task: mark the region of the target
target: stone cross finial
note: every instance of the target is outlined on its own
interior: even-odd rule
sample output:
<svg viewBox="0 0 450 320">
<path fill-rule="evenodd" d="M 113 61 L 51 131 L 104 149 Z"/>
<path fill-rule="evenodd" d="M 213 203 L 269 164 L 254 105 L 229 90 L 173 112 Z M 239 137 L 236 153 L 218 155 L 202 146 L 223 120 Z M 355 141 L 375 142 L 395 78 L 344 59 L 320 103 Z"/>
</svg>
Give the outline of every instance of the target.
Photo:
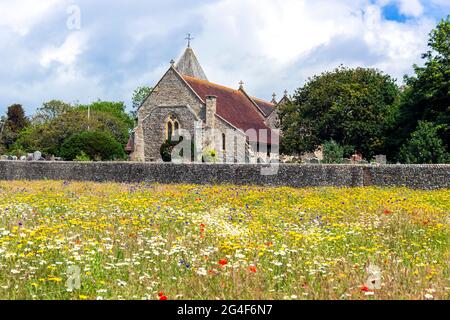
<svg viewBox="0 0 450 320">
<path fill-rule="evenodd" d="M 175 62 L 173 59 L 170 61 L 171 66 L 174 66 Z"/>
<path fill-rule="evenodd" d="M 192 40 L 194 40 L 193 36 L 192 38 L 191 35 L 192 34 L 188 33 L 186 38 L 184 39 L 187 40 L 188 40 L 188 44 L 187 47 L 190 48 L 191 39 Z"/>
<path fill-rule="evenodd" d="M 284 92 L 284 96 L 287 97 L 288 96 L 288 92 L 286 89 Z"/>
<path fill-rule="evenodd" d="M 272 99 L 273 97 L 272 102 L 272 103 L 276 104 L 277 103 L 276 100 L 276 95 L 275 91 L 272 95 Z"/>
<path fill-rule="evenodd" d="M 242 89 L 243 89 L 244 82 L 241 80 L 239 83 L 239 88 Z"/>
</svg>

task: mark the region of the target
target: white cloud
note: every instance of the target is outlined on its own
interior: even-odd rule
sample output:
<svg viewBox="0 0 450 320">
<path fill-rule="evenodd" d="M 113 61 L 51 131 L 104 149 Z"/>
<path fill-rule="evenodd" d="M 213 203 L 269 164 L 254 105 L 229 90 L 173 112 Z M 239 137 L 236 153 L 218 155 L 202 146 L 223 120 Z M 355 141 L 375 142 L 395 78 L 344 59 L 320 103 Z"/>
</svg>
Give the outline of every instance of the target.
<svg viewBox="0 0 450 320">
<path fill-rule="evenodd" d="M 81 54 L 85 48 L 86 43 L 87 39 L 86 33 L 80 31 L 72 32 L 68 35 L 63 44 L 59 47 L 51 46 L 43 50 L 41 54 L 40 63 L 43 67 L 48 67 L 53 62 L 57 62 L 65 66 L 69 66 L 75 63 L 77 56 Z"/>
<path fill-rule="evenodd" d="M 22 36 L 27 34 L 33 26 L 44 19 L 45 15 L 57 6 L 66 1 L 54 0 L 24 0 L 12 1 L 2 0 L 0 3 L 0 13 L 2 13 L 0 21 L 0 26 L 6 26 Z"/>
<path fill-rule="evenodd" d="M 205 20 L 202 34 L 197 36 L 194 47 L 211 80 L 223 83 L 235 87 L 242 77 L 249 91 L 262 94 L 264 98 L 269 98 L 272 90 L 281 93 L 285 87 L 291 91 L 300 86 L 305 79 L 326 70 L 332 69 L 342 63 L 351 67 L 358 66 L 379 68 L 399 79 L 405 74 L 411 72 L 413 63 L 420 63 L 420 56 L 426 49 L 428 32 L 434 27 L 434 20 L 422 17 L 404 22 L 388 21 L 383 18 L 381 12 L 382 3 L 374 4 L 368 1 L 334 1 L 318 0 L 314 1 L 300 0 L 250 0 L 246 1 L 230 0 L 224 0 L 201 9 L 204 13 Z M 408 1 L 409 5 L 403 3 L 403 10 L 409 14 L 420 15 L 423 9 L 418 1 Z M 347 48 L 335 49 L 339 42 L 345 40 Z"/>
<path fill-rule="evenodd" d="M 422 5 L 419 0 L 398 0 L 399 4 L 400 12 L 405 15 L 410 16 L 417 17 L 423 14 L 424 9 Z"/>
<path fill-rule="evenodd" d="M 24 0 L 8 1 L 0 0 L 0 13 L 7 12 L 0 21 L 0 60 L 2 64 L 0 71 L 0 114 L 9 103 L 24 103 L 30 112 L 44 101 L 55 98 L 71 101 L 79 100 L 83 102 L 97 99 L 130 101 L 131 92 L 139 85 L 154 85 L 168 68 L 170 59 L 182 52 L 185 33 L 192 32 L 195 39 L 192 45 L 210 80 L 237 88 L 239 80 L 243 80 L 249 93 L 269 100 L 274 90 L 280 95 L 284 89 L 292 91 L 302 85 L 307 78 L 342 64 L 352 67 L 358 66 L 379 68 L 399 79 L 405 74 L 412 72 L 412 64 L 421 62 L 421 53 L 426 51 L 428 33 L 435 26 L 436 20 L 425 15 L 431 9 L 449 7 L 446 0 L 420 0 L 358 0 L 238 0 L 190 1 L 188 5 L 180 0 L 137 2 L 129 7 L 118 1 L 108 2 L 108 10 L 104 10 L 105 3 L 82 0 L 74 2 L 81 7 L 82 23 L 81 31 L 71 32 L 66 27 L 66 7 L 74 1 L 65 0 Z M 395 3 L 401 13 L 409 17 L 405 22 L 387 21 L 382 14 L 382 6 Z"/>
</svg>

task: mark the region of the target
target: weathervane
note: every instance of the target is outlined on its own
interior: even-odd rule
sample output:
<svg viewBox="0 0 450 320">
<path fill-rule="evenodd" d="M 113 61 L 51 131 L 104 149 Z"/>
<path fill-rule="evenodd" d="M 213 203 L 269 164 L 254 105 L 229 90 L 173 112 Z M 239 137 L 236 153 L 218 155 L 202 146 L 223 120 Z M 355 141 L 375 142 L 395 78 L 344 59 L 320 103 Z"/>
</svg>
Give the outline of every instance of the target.
<svg viewBox="0 0 450 320">
<path fill-rule="evenodd" d="M 190 48 L 191 39 L 192 40 L 194 40 L 193 36 L 192 38 L 191 35 L 192 34 L 188 33 L 186 38 L 184 39 L 187 40 L 188 40 L 188 48 Z"/>
</svg>

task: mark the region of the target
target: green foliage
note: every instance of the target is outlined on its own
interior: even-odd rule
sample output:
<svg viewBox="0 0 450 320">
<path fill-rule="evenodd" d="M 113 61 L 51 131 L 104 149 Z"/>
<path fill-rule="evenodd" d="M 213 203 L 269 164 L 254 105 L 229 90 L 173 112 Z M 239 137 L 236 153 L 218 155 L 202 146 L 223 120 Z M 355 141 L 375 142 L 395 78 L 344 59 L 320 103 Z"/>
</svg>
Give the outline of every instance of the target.
<svg viewBox="0 0 450 320">
<path fill-rule="evenodd" d="M 87 112 L 89 108 L 91 112 L 103 113 L 108 114 L 114 117 L 123 123 L 129 130 L 133 129 L 134 125 L 134 120 L 126 111 L 126 105 L 122 102 L 116 102 L 99 101 L 86 105 L 80 105 L 76 106 L 76 109 L 83 110 Z"/>
<path fill-rule="evenodd" d="M 146 99 L 149 95 L 153 89 L 153 88 L 146 86 L 141 86 L 136 89 L 133 93 L 132 102 L 132 107 L 133 109 L 131 113 L 133 117 L 133 118 L 137 119 L 137 111 L 138 109 Z"/>
<path fill-rule="evenodd" d="M 335 163 L 342 163 L 342 161 L 344 157 L 344 148 L 337 143 L 333 140 L 329 141 L 328 141 L 323 144 L 323 158 L 324 156 L 323 162 L 328 164 Z"/>
<path fill-rule="evenodd" d="M 32 123 L 37 124 L 41 124 L 52 120 L 71 110 L 73 107 L 69 104 L 59 100 L 52 100 L 47 102 L 43 103 L 43 106 L 38 109 L 32 120 Z"/>
<path fill-rule="evenodd" d="M 26 129 L 16 143 L 20 145 L 26 150 L 31 152 L 37 150 L 39 150 L 45 154 L 49 154 L 61 156 L 60 151 L 63 142 L 69 137 L 77 133 L 80 133 L 89 129 L 93 131 L 102 132 L 106 133 L 110 135 L 121 144 L 125 146 L 129 137 L 129 126 L 111 113 L 95 110 L 91 110 L 90 122 L 87 118 L 87 111 L 82 108 L 75 108 L 62 114 L 53 119 L 41 124 L 36 124 Z"/>
<path fill-rule="evenodd" d="M 91 161 L 90 157 L 83 151 L 82 150 L 81 154 L 75 157 L 74 161 L 87 162 Z"/>
<path fill-rule="evenodd" d="M 450 162 L 450 154 L 447 152 L 442 140 L 439 136 L 438 133 L 439 128 L 432 123 L 424 121 L 420 121 L 417 130 L 411 135 L 411 139 L 404 144 L 400 152 L 401 158 L 405 163 L 420 164 L 445 163 Z"/>
<path fill-rule="evenodd" d="M 203 155 L 203 161 L 209 163 L 216 163 L 218 160 L 217 155 L 217 151 L 213 149 L 214 150 L 206 150 Z"/>
<path fill-rule="evenodd" d="M 7 115 L 5 119 L 4 117 L 3 124 L 1 130 L 1 134 L 0 139 L 4 149 L 10 149 L 18 139 L 22 130 L 23 130 L 29 125 L 29 121 L 25 115 L 25 113 L 21 105 L 15 104 L 8 107 Z"/>
<path fill-rule="evenodd" d="M 305 85 L 297 90 L 293 98 L 293 102 L 280 107 L 281 125 L 283 132 L 282 150 L 290 153 L 295 152 L 302 153 L 315 151 L 321 144 L 332 139 L 345 148 L 346 152 L 356 150 L 362 152 L 366 158 L 370 158 L 375 154 L 385 152 L 385 135 L 387 128 L 391 125 L 399 90 L 393 79 L 377 70 L 360 68 L 352 69 L 340 67 L 331 72 L 326 72 L 309 80 Z"/>
<path fill-rule="evenodd" d="M 432 122 L 438 129 L 438 136 L 442 139 L 447 152 L 449 152 L 450 140 L 450 27 L 450 14 L 446 19 L 441 21 L 435 29 L 431 31 L 428 45 L 430 50 L 423 55 L 425 62 L 424 67 L 414 66 L 415 72 L 415 76 L 411 77 L 405 77 L 406 86 L 402 96 L 397 118 L 395 130 L 389 131 L 391 150 L 398 151 L 400 147 L 408 140 L 412 133 L 416 131 L 419 121 L 425 121 Z M 400 154 L 394 154 L 398 159 Z"/>
<path fill-rule="evenodd" d="M 27 154 L 24 150 L 19 147 L 15 146 L 12 147 L 12 148 L 7 151 L 8 155 L 15 156 L 18 158 L 20 158 L 22 156 L 26 156 Z"/>
<path fill-rule="evenodd" d="M 29 121 L 26 117 L 22 105 L 18 104 L 15 104 L 8 107 L 6 124 L 10 129 L 12 131 L 16 133 L 20 132 L 23 129 L 28 125 L 29 125 Z"/>
<path fill-rule="evenodd" d="M 172 152 L 175 146 L 177 146 L 182 140 L 182 138 L 181 137 L 179 141 L 173 141 L 170 139 L 166 140 L 161 146 L 160 149 L 160 153 L 163 161 L 166 162 L 171 162 L 172 160 Z M 180 153 L 181 158 L 183 155 L 182 150 Z"/>
<path fill-rule="evenodd" d="M 87 131 L 75 134 L 65 140 L 61 148 L 61 155 L 64 159 L 69 160 L 84 158 L 88 157 L 97 161 L 106 160 L 110 160 L 125 159 L 125 154 L 122 145 L 115 140 L 112 136 L 104 132 L 92 131 Z"/>
</svg>

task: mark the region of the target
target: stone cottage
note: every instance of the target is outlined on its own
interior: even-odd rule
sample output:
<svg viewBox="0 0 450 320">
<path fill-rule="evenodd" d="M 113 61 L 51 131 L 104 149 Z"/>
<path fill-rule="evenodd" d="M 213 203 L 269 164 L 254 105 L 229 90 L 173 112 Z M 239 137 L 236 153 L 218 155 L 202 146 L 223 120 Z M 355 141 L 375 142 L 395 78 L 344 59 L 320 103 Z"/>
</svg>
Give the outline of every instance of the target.
<svg viewBox="0 0 450 320">
<path fill-rule="evenodd" d="M 214 150 L 214 154 L 218 155 L 219 161 L 236 162 L 248 162 L 265 161 L 278 155 L 278 134 L 276 128 L 279 121 L 276 110 L 278 105 L 287 99 L 287 95 L 279 102 L 275 101 L 275 94 L 271 103 L 251 96 L 245 91 L 242 81 L 238 89 L 234 89 L 210 82 L 198 61 L 192 48 L 188 45 L 178 62 L 171 61 L 171 65 L 138 110 L 138 124 L 132 134 L 127 147 L 131 160 L 136 161 L 162 161 L 160 146 L 179 132 L 188 132 L 191 137 L 198 137 L 202 132 L 200 145 L 203 152 Z"/>
</svg>

